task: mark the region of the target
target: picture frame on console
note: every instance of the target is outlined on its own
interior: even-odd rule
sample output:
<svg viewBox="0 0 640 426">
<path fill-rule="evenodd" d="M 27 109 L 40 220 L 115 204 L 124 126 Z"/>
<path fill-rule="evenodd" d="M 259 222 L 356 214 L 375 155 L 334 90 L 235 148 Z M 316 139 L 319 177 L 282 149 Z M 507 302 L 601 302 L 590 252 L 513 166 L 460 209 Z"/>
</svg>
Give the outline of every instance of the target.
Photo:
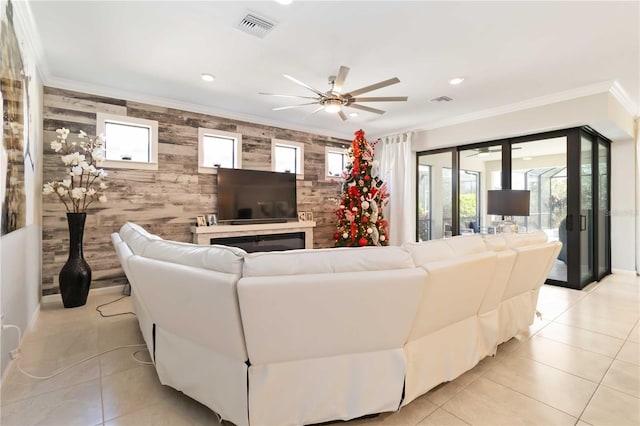
<svg viewBox="0 0 640 426">
<path fill-rule="evenodd" d="M 305 212 L 305 221 L 313 221 L 313 212 Z"/>
<path fill-rule="evenodd" d="M 198 227 L 203 226 L 207 226 L 207 223 L 204 215 L 198 215 L 196 218 L 196 224 Z"/>
<path fill-rule="evenodd" d="M 217 215 L 215 214 L 211 214 L 207 216 L 207 225 L 209 226 L 213 226 L 217 225 Z"/>
<path fill-rule="evenodd" d="M 306 213 L 304 212 L 298 212 L 298 220 L 301 221 L 306 221 Z"/>
</svg>

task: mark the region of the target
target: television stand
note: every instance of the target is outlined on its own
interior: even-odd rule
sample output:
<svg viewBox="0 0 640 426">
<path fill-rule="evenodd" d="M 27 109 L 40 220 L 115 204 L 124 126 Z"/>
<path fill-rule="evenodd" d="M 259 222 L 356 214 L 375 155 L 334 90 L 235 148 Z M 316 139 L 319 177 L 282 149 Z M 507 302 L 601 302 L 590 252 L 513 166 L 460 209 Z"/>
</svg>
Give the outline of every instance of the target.
<svg viewBox="0 0 640 426">
<path fill-rule="evenodd" d="M 210 245 L 212 238 L 240 237 L 255 236 L 264 236 L 282 234 L 287 234 L 304 233 L 304 248 L 309 249 L 313 248 L 313 230 L 316 225 L 315 221 L 292 221 L 294 222 L 277 223 L 255 224 L 227 225 L 201 226 L 192 226 L 191 229 L 193 243 L 201 245 Z"/>
</svg>

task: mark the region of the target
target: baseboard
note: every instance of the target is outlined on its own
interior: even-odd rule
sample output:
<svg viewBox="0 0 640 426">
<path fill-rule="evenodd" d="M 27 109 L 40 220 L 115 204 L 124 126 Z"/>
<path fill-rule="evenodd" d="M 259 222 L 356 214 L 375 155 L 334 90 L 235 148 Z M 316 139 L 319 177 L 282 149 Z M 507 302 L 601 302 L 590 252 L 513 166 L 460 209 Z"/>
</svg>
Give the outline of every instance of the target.
<svg viewBox="0 0 640 426">
<path fill-rule="evenodd" d="M 635 276 L 639 274 L 636 271 L 632 270 L 616 269 L 612 269 L 612 274 L 615 274 L 629 276 Z"/>
<path fill-rule="evenodd" d="M 90 289 L 89 296 L 94 295 L 100 294 L 104 294 L 121 293 L 122 291 L 122 285 L 115 286 L 111 286 L 98 288 L 94 289 Z M 46 295 L 42 297 L 41 304 L 50 303 L 62 302 L 61 294 L 52 294 L 50 295 Z"/>
</svg>

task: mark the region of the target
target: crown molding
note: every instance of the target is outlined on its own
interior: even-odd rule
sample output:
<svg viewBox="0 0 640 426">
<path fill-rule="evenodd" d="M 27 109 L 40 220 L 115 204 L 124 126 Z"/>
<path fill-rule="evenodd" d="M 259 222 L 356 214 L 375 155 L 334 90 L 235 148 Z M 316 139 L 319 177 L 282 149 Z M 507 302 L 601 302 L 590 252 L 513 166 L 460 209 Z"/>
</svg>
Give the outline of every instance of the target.
<svg viewBox="0 0 640 426">
<path fill-rule="evenodd" d="M 44 80 L 45 86 L 95 95 L 143 103 L 163 107 L 216 116 L 251 123 L 297 131 L 328 137 L 348 140 L 350 135 L 339 132 L 330 132 L 324 129 L 315 128 L 310 126 L 302 126 L 269 119 L 249 114 L 245 114 L 213 107 L 204 105 L 187 102 L 120 89 L 53 77 L 49 77 Z"/>
<path fill-rule="evenodd" d="M 30 1 L 13 1 L 14 15 L 26 43 L 29 49 L 35 58 L 35 70 L 39 73 L 41 80 L 45 81 L 50 76 L 50 72 L 40 37 L 30 5 Z"/>
<path fill-rule="evenodd" d="M 640 117 L 640 110 L 638 106 L 630 97 L 624 89 L 617 80 L 614 81 L 609 90 L 609 92 L 625 109 L 632 117 Z"/>
<path fill-rule="evenodd" d="M 414 129 L 414 131 L 424 131 L 468 122 L 525 110 L 539 107 L 592 95 L 604 93 L 610 93 L 620 100 L 618 96 L 622 99 L 627 99 L 625 103 L 621 102 L 627 111 L 634 117 L 637 113 L 637 108 L 634 109 L 633 103 L 626 94 L 617 81 L 605 81 L 590 85 L 526 100 L 524 101 L 462 115 L 430 123 L 419 129 Z M 613 90 L 613 86 L 617 86 L 620 93 L 619 92 L 617 97 Z"/>
</svg>

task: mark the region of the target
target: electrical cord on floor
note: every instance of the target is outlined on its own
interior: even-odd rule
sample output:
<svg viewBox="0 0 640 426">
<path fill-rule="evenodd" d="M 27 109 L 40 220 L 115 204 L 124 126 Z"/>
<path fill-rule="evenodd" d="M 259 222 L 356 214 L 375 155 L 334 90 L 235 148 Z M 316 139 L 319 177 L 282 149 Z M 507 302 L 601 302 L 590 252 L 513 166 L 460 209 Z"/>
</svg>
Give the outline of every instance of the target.
<svg viewBox="0 0 640 426">
<path fill-rule="evenodd" d="M 107 350 L 83 359 L 61 369 L 49 375 L 45 376 L 37 376 L 30 373 L 22 369 L 19 363 L 19 359 L 17 359 L 17 368 L 21 373 L 30 378 L 38 380 L 47 380 L 57 376 L 70 369 L 78 365 L 97 357 L 107 353 L 113 352 L 113 351 L 125 348 L 134 347 L 146 346 L 146 344 L 135 344 L 133 345 L 125 345 Z M 134 357 L 136 360 L 142 364 L 146 362 L 140 361 Z"/>
<path fill-rule="evenodd" d="M 128 283 L 123 286 L 123 290 L 122 294 L 125 294 L 119 298 L 109 302 L 100 305 L 96 307 L 96 311 L 100 313 L 101 316 L 105 318 L 118 316 L 125 315 L 137 315 L 133 312 L 129 311 L 130 312 L 125 312 L 113 314 L 105 314 L 99 309 L 110 304 L 114 303 L 123 299 L 126 297 L 130 296 L 130 286 L 129 288 L 129 292 L 127 293 L 126 287 L 130 285 Z"/>
<path fill-rule="evenodd" d="M 141 360 L 136 357 L 136 354 L 145 350 L 143 349 L 133 352 L 132 355 L 133 359 L 137 362 L 144 365 L 153 365 L 153 363 L 152 362 L 144 361 Z"/>
</svg>

